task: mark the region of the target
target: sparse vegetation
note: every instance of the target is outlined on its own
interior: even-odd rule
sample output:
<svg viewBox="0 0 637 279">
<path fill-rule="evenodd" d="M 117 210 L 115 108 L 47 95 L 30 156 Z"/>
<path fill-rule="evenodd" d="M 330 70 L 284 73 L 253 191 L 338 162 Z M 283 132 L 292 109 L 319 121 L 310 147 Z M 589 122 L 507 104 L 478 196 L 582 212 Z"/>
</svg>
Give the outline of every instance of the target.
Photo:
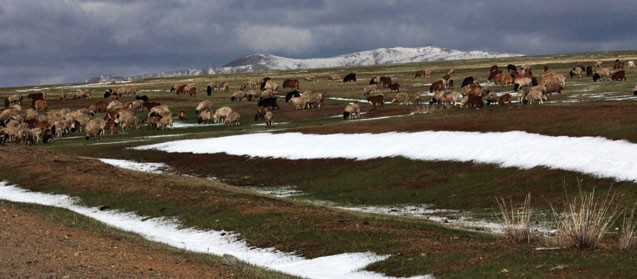
<svg viewBox="0 0 637 279">
<path fill-rule="evenodd" d="M 316 257 L 345 252 L 371 251 L 393 256 L 366 269 L 394 276 L 410 276 L 431 273 L 438 277 L 496 277 L 505 269 L 511 277 L 571 277 L 585 274 L 591 277 L 636 277 L 637 273 L 633 215 L 627 214 L 617 241 L 621 249 L 598 249 L 593 253 L 586 249 L 607 248 L 601 239 L 618 218 L 620 206 L 637 202 L 635 181 L 614 181 L 567 171 L 537 167 L 529 169 L 505 168 L 494 165 L 446 161 L 413 161 L 402 157 L 382 158 L 360 161 L 336 159 L 294 161 L 268 158 L 252 158 L 222 154 L 170 154 L 162 152 L 132 150 L 127 147 L 178 139 L 191 139 L 280 130 L 308 133 L 356 133 L 405 132 L 433 130 L 496 132 L 517 130 L 554 136 L 597 136 L 637 143 L 637 105 L 632 93 L 637 71 L 627 69 L 627 82 L 594 82 L 589 78 L 568 78 L 562 95 L 552 94 L 544 105 L 487 106 L 479 109 L 386 105 L 380 110 L 360 102 L 363 121 L 343 121 L 341 116 L 346 103 L 364 99 L 361 90 L 374 75 L 388 75 L 401 84 L 401 91 L 412 94 L 427 91 L 427 85 L 452 68 L 457 69 L 453 77 L 458 86 L 465 76 L 477 76 L 483 82 L 491 65 L 533 64 L 538 77 L 545 63 L 554 72 L 567 73 L 576 63 L 591 64 L 597 60 L 612 61 L 616 59 L 635 60 L 637 51 L 594 53 L 422 63 L 229 75 L 211 75 L 138 80 L 126 86 L 138 86 L 138 93 L 170 106 L 173 112 L 186 111 L 185 123 L 196 123 L 194 108 L 200 101 L 211 99 L 214 107 L 229 106 L 243 115 L 255 115 L 256 101 L 230 102 L 230 94 L 248 80 L 268 76 L 278 81 L 288 78 L 299 78 L 301 90 L 319 90 L 328 93 L 321 109 L 298 110 L 281 101 L 275 113 L 274 129 L 253 125 L 251 118 L 234 127 L 198 126 L 162 131 L 146 127 L 123 134 L 105 135 L 100 142 L 86 141 L 73 133 L 49 144 L 0 146 L 0 178 L 32 190 L 78 196 L 89 206 L 107 206 L 148 216 L 167 216 L 180 221 L 184 226 L 237 232 L 247 242 L 258 247 L 271 247 L 309 257 Z M 511 224 L 513 245 L 475 228 L 466 231 L 453 229 L 423 219 L 353 213 L 314 204 L 314 200 L 349 206 L 372 206 L 429 205 L 434 209 L 460 210 L 462 216 L 491 217 L 499 209 L 503 224 Z M 49 109 L 82 108 L 94 103 L 106 88 L 121 86 L 114 84 L 42 86 L 47 93 Z M 584 249 L 534 250 L 540 244 L 530 241 L 529 227 L 536 218 L 543 222 L 553 219 L 562 223 L 565 234 L 558 237 L 564 247 L 580 247 Z M 83 157 L 126 159 L 143 162 L 163 162 L 182 176 L 149 175 L 120 170 Z M 173 84 L 194 83 L 202 90 L 211 81 L 229 81 L 230 90 L 192 96 L 170 94 L 169 89 Z M 292 186 L 303 194 L 299 199 L 280 199 L 256 194 L 242 186 L 261 187 Z M 93 99 L 59 100 L 60 95 L 80 88 L 92 90 Z M 327 76 L 357 72 L 360 81 L 353 83 L 329 82 Z M 600 199 L 591 185 L 612 185 L 614 193 Z M 18 88 L 0 88 L 0 96 L 31 91 L 31 87 Z M 561 182 L 578 176 L 587 184 L 563 185 L 569 191 L 564 195 Z M 434 71 L 431 77 L 414 80 L 414 71 L 426 68 Z M 605 212 L 593 233 L 589 226 L 599 210 Z M 511 86 L 489 86 L 493 93 L 511 92 Z M 318 83 L 304 82 L 303 76 L 316 75 Z M 475 142 L 475 148 L 490 144 L 498 142 Z M 450 219 L 451 215 L 442 210 L 439 217 Z M 523 195 L 533 192 L 533 209 L 529 198 Z M 514 205 L 517 200 L 526 200 L 522 206 Z M 428 95 L 424 94 L 422 103 L 428 103 Z M 136 114 L 143 121 L 145 112 Z"/>
<path fill-rule="evenodd" d="M 585 192 L 580 189 L 579 194 L 572 198 L 565 197 L 565 210 L 561 212 L 552 207 L 553 216 L 557 227 L 556 242 L 563 247 L 582 249 L 595 249 L 599 247 L 603 238 L 612 226 L 617 218 L 619 213 L 619 207 L 614 200 L 615 194 L 610 190 L 605 197 L 601 198 L 595 195 L 595 189 L 589 193 Z"/>
<path fill-rule="evenodd" d="M 525 198 L 524 203 L 520 206 L 515 206 L 511 200 L 508 206 L 504 198 L 496 199 L 499 209 L 499 213 L 497 216 L 500 222 L 504 236 L 509 241 L 515 243 L 520 243 L 529 242 L 531 237 L 531 217 L 533 213 L 531 206 L 531 193 L 528 193 Z"/>
</svg>

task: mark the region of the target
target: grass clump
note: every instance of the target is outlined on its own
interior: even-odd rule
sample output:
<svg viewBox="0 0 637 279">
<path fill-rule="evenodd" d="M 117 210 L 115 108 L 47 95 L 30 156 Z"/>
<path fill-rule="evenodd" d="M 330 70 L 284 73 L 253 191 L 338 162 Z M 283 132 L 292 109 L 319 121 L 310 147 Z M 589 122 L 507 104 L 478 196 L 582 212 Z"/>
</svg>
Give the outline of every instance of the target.
<svg viewBox="0 0 637 279">
<path fill-rule="evenodd" d="M 624 212 L 623 221 L 619 238 L 618 244 L 619 248 L 624 250 L 629 249 L 635 245 L 635 225 L 634 218 L 635 208 L 634 206 L 629 216 Z"/>
<path fill-rule="evenodd" d="M 496 215 L 501 224 L 503 233 L 507 241 L 514 243 L 522 243 L 530 241 L 531 232 L 530 221 L 532 213 L 531 202 L 531 194 L 528 193 L 523 204 L 518 207 L 513 205 L 513 202 L 510 201 L 508 205 L 503 198 L 496 199 L 499 209 L 499 214 Z"/>
<path fill-rule="evenodd" d="M 597 197 L 594 188 L 590 193 L 582 192 L 581 187 L 579 192 L 580 193 L 571 199 L 565 200 L 566 212 L 558 212 L 552 205 L 551 207 L 557 230 L 556 240 L 558 245 L 565 248 L 590 249 L 595 249 L 599 247 L 602 239 L 609 230 L 619 215 L 619 207 L 614 201 L 614 193 L 609 192 L 604 198 Z"/>
</svg>

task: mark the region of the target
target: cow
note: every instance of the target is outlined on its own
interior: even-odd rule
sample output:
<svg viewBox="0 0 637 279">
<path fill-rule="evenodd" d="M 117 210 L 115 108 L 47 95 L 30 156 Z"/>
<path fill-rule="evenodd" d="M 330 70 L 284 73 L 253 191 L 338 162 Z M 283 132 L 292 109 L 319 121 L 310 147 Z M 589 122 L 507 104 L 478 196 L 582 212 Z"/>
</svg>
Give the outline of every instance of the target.
<svg viewBox="0 0 637 279">
<path fill-rule="evenodd" d="M 289 88 L 297 90 L 299 89 L 299 81 L 296 79 L 285 79 L 282 86 L 284 88 Z"/>
<path fill-rule="evenodd" d="M 343 82 L 356 82 L 356 74 L 354 73 L 350 73 L 343 78 Z"/>
</svg>

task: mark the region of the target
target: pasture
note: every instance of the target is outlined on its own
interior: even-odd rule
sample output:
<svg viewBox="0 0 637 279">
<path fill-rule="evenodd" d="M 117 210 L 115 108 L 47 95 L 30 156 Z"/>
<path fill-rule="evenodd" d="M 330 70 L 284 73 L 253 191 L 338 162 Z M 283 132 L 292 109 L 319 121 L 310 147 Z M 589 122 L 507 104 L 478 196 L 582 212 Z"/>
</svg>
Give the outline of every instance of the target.
<svg viewBox="0 0 637 279">
<path fill-rule="evenodd" d="M 143 125 L 138 129 L 104 135 L 100 140 L 85 140 L 82 132 L 69 133 L 46 144 L 40 143 L 29 146 L 9 142 L 0 147 L 0 179 L 29 190 L 76 196 L 87 206 L 104 206 L 144 216 L 173 218 L 185 227 L 236 232 L 250 245 L 262 248 L 272 247 L 309 258 L 356 252 L 372 252 L 390 257 L 365 268 L 389 276 L 411 276 L 431 274 L 437 277 L 493 277 L 501 275 L 520 277 L 635 277 L 637 273 L 635 249 L 617 250 L 618 231 L 612 228 L 598 249 L 585 251 L 570 248 L 552 249 L 556 246 L 539 237 L 525 244 L 509 244 L 498 234 L 479 224 L 496 222 L 497 196 L 520 204 L 527 193 L 531 193 L 536 214 L 533 220 L 543 229 L 551 229 L 549 210 L 563 205 L 565 197 L 576 195 L 579 190 L 616 193 L 615 202 L 630 211 L 637 203 L 637 184 L 633 181 L 620 181 L 579 172 L 540 166 L 524 169 L 472 162 L 412 160 L 406 157 L 383 157 L 361 160 L 339 158 L 291 159 L 225 154 L 170 153 L 158 150 L 140 150 L 133 147 L 171 141 L 263 133 L 344 134 L 360 135 L 399 132 L 443 131 L 489 132 L 523 131 L 547 136 L 596 137 L 637 143 L 637 97 L 633 93 L 637 80 L 637 70 L 625 67 L 626 81 L 593 81 L 592 77 L 569 77 L 568 73 L 576 64 L 593 65 L 600 59 L 607 68 L 617 59 L 628 61 L 637 59 L 637 51 L 623 51 L 493 59 L 446 61 L 392 65 L 243 74 L 143 79 L 124 84 L 68 84 L 18 88 L 0 88 L 0 97 L 37 92 L 45 92 L 49 111 L 62 108 L 81 109 L 100 101 L 106 89 L 136 87 L 137 94 L 169 106 L 175 122 L 174 128 L 161 130 Z M 566 75 L 566 83 L 561 95 L 554 93 L 542 104 L 485 105 L 481 108 L 429 105 L 429 85 L 438 80 L 452 68 L 456 92 L 465 77 L 472 76 L 493 93 L 514 95 L 513 86 L 487 83 L 490 67 L 495 64 L 506 72 L 506 64 L 532 65 L 535 76 L 540 77 L 546 64 L 550 71 Z M 292 89 L 280 88 L 272 127 L 267 127 L 262 120 L 254 121 L 258 100 L 231 101 L 231 96 L 250 79 L 261 79 L 268 76 L 282 86 L 284 79 L 299 79 L 299 91 L 324 91 L 325 97 L 322 107 L 298 110 L 282 98 Z M 421 105 L 389 103 L 396 93 L 382 88 L 386 104 L 376 109 L 366 102 L 362 89 L 376 76 L 388 76 L 407 94 L 422 93 Z M 240 125 L 197 124 L 196 106 L 202 100 L 211 100 L 214 109 L 227 105 L 241 114 Z M 163 174 L 151 174 L 122 169 L 100 162 L 97 158 L 122 159 L 138 162 L 164 163 L 168 166 Z M 343 110 L 350 101 L 361 106 L 361 119 L 343 120 Z M 197 95 L 177 95 L 169 89 L 177 84 L 194 84 L 198 89 Z M 213 83 L 228 82 L 229 91 L 214 90 L 208 97 L 205 88 Z M 357 75 L 357 82 L 329 81 L 333 74 L 342 78 L 352 71 Z M 80 90 L 91 91 L 91 98 L 60 98 Z M 500 142 L 476 142 L 472 148 L 479 150 L 499 146 Z M 255 140 L 249 144 L 258 149 L 268 149 L 272 143 Z M 413 78 L 417 70 L 432 70 L 431 77 Z M 537 151 L 521 140 L 518 147 L 531 155 Z M 148 110 L 135 114 L 142 121 L 147 118 Z M 186 113 L 183 120 L 176 118 L 180 109 Z M 305 81 L 308 76 L 316 76 L 317 83 Z M 276 195 L 277 191 L 289 191 L 294 195 Z M 612 226 L 620 227 L 621 217 Z M 379 148 L 392 149 L 391 143 Z"/>
</svg>

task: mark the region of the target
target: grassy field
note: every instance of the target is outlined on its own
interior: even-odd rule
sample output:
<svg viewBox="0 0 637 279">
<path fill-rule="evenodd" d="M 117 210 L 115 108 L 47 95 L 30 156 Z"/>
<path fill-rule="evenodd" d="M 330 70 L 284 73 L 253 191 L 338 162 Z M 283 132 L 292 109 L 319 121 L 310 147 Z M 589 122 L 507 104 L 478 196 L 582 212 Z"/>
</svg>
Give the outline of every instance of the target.
<svg viewBox="0 0 637 279">
<path fill-rule="evenodd" d="M 561 207 L 565 195 L 576 195 L 579 188 L 604 193 L 613 187 L 618 205 L 631 209 L 637 202 L 637 188 L 634 182 L 619 182 L 574 172 L 537 167 L 525 170 L 473 163 L 414 161 L 400 157 L 358 161 L 342 159 L 296 160 L 253 158 L 223 154 L 183 154 L 133 150 L 128 147 L 179 139 L 191 139 L 270 131 L 289 131 L 318 134 L 440 130 L 485 132 L 517 130 L 555 136 L 598 136 L 637 143 L 637 97 L 633 96 L 637 70 L 626 68 L 627 82 L 594 82 L 590 77 L 568 78 L 568 71 L 577 64 L 591 65 L 601 59 L 608 68 L 615 59 L 636 60 L 637 51 L 590 53 L 496 59 L 470 60 L 298 71 L 138 80 L 130 84 L 79 84 L 0 89 L 0 96 L 45 90 L 50 110 L 62 108 L 80 109 L 100 100 L 104 89 L 136 85 L 139 94 L 170 106 L 173 113 L 183 109 L 187 115 L 183 123 L 196 123 L 194 109 L 199 100 L 212 99 L 215 108 L 226 105 L 241 113 L 241 125 L 233 127 L 195 125 L 161 131 L 148 127 L 103 137 L 101 141 L 86 141 L 80 133 L 66 135 L 49 144 L 30 146 L 11 144 L 0 147 L 3 164 L 0 179 L 34 190 L 78 196 L 88 206 L 104 205 L 146 216 L 166 216 L 176 218 L 186 226 L 237 232 L 252 245 L 296 252 L 310 258 L 346 252 L 372 251 L 393 256 L 367 269 L 395 276 L 430 274 L 442 277 L 491 277 L 502 275 L 521 277 L 635 277 L 637 273 L 635 250 L 616 250 L 617 232 L 610 233 L 600 249 L 582 251 L 574 249 L 535 250 L 552 244 L 536 239 L 527 244 L 508 244 L 501 236 L 474 230 L 458 230 L 426 219 L 345 211 L 334 206 L 375 206 L 394 207 L 426 204 L 432 208 L 451 211 L 439 215 L 448 218 L 458 215 L 495 221 L 492 215 L 497 209 L 496 197 L 522 202 L 526 193 L 532 193 L 534 207 L 541 213 L 549 212 L 551 205 Z M 477 77 L 484 83 L 491 65 L 505 66 L 510 63 L 532 65 L 538 77 L 546 64 L 551 71 L 567 75 L 566 87 L 561 96 L 554 93 L 544 105 L 491 106 L 482 108 L 431 108 L 427 105 L 401 106 L 389 103 L 379 110 L 361 103 L 365 121 L 343 121 L 340 115 L 347 102 L 363 99 L 362 89 L 374 75 L 387 75 L 400 84 L 404 93 L 428 92 L 428 85 L 453 67 L 456 86 L 467 76 Z M 321 90 L 328 96 L 321 109 L 297 110 L 279 98 L 280 110 L 275 110 L 274 127 L 269 129 L 252 119 L 257 107 L 255 101 L 231 102 L 229 96 L 247 80 L 269 76 L 280 83 L 287 78 L 299 78 L 301 90 Z M 177 175 L 153 175 L 118 169 L 87 158 L 127 159 L 142 162 L 165 162 Z M 289 198 L 270 197 L 253 190 L 290 187 L 304 194 Z M 194 82 L 201 92 L 195 96 L 178 96 L 168 91 L 171 85 Z M 63 92 L 72 92 L 87 88 L 94 96 L 88 100 L 58 100 Z M 225 92 L 215 91 L 211 97 L 205 94 L 206 85 L 214 81 L 228 81 L 232 90 Z M 343 75 L 356 72 L 359 80 L 353 83 L 332 82 L 327 79 L 332 74 Z M 432 77 L 414 80 L 414 72 L 420 69 L 433 69 Z M 493 93 L 512 92 L 512 86 L 487 85 Z M 302 78 L 315 75 L 320 81 L 312 85 Z M 535 220 L 544 223 L 550 218 L 540 213 Z M 385 90 L 386 100 L 395 94 Z M 136 115 L 143 120 L 147 116 L 141 112 Z"/>
</svg>

